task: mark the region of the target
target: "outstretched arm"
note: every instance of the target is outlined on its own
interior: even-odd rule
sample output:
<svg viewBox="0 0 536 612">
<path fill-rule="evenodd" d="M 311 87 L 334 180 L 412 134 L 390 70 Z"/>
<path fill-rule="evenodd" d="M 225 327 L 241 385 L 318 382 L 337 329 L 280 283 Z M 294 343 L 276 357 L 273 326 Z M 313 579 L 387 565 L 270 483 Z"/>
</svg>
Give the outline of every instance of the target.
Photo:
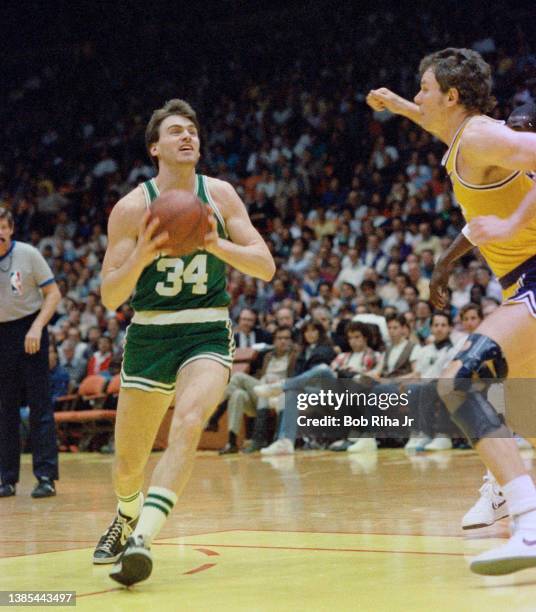
<svg viewBox="0 0 536 612">
<path fill-rule="evenodd" d="M 275 274 L 275 263 L 264 240 L 252 224 L 247 213 L 245 206 L 231 184 L 213 178 L 210 183 L 211 191 L 222 212 L 230 240 L 224 239 L 218 236 L 216 220 L 213 215 L 209 216 L 211 229 L 205 238 L 205 250 L 211 253 L 243 273 L 269 282 Z"/>
<path fill-rule="evenodd" d="M 373 110 L 378 111 L 388 110 L 392 113 L 406 117 L 415 123 L 422 127 L 421 118 L 418 105 L 398 95 L 386 88 L 380 88 L 375 90 L 371 90 L 367 96 L 366 100 L 368 104 Z"/>
</svg>

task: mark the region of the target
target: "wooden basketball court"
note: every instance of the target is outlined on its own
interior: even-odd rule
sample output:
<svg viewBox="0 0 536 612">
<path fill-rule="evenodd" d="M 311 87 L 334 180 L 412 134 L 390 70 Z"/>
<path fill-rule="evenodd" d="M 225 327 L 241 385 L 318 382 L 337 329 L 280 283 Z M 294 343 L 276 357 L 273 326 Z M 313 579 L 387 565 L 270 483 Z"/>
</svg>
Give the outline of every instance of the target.
<svg viewBox="0 0 536 612">
<path fill-rule="evenodd" d="M 150 580 L 125 591 L 107 577 L 109 566 L 92 566 L 91 557 L 94 544 L 113 516 L 115 502 L 110 483 L 111 457 L 94 454 L 62 455 L 58 497 L 35 501 L 28 496 L 34 483 L 28 455 L 23 457 L 23 473 L 16 497 L 0 500 L 2 535 L 0 546 L 0 590 L 76 590 L 78 610 L 246 610 L 250 611 L 315 610 L 533 610 L 536 606 L 536 569 L 498 578 L 483 578 L 470 573 L 466 562 L 471 556 L 500 543 L 508 534 L 507 521 L 487 529 L 464 533 L 459 526 L 462 515 L 475 500 L 484 470 L 472 450 L 408 456 L 403 450 L 380 450 L 376 456 L 326 452 L 304 452 L 288 457 L 233 456 L 221 457 L 209 452 L 200 452 L 192 480 L 153 547 L 155 568 Z M 152 467 L 159 454 L 151 456 Z"/>
</svg>

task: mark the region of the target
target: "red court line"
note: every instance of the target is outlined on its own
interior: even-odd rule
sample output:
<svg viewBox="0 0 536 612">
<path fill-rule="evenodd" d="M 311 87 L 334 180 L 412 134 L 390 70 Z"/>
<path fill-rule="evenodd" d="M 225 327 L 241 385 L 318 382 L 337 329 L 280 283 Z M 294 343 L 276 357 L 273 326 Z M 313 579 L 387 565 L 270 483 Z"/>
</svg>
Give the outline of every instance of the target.
<svg viewBox="0 0 536 612">
<path fill-rule="evenodd" d="M 393 550 L 369 549 L 331 548 L 307 547 L 274 546 L 262 545 L 219 544 L 218 544 L 211 543 L 207 546 L 227 548 L 266 549 L 300 551 L 325 552 L 345 552 L 368 553 L 410 554 L 423 555 L 458 556 L 465 556 L 466 553 L 460 552 L 443 552 L 421 551 Z M 161 543 L 161 545 L 178 546 L 200 546 L 200 544 L 188 543 Z"/>
<path fill-rule="evenodd" d="M 54 543 L 65 542 L 65 539 L 58 539 L 46 540 L 48 539 L 40 540 L 20 540 L 2 539 L 0 543 L 21 543 L 25 544 L 32 543 Z M 68 540 L 69 543 L 93 543 L 95 540 Z"/>
<path fill-rule="evenodd" d="M 208 556 L 219 556 L 219 552 L 204 548 L 197 548 L 196 550 Z"/>
<path fill-rule="evenodd" d="M 12 555 L 8 555 L 4 556 L 0 554 L 0 559 L 6 559 L 22 557 L 29 556 L 34 556 L 51 553 L 64 552 L 68 552 L 74 550 L 81 550 L 85 547 L 81 547 L 79 548 L 69 548 L 53 550 L 44 551 L 36 553 L 23 553 Z"/>
<path fill-rule="evenodd" d="M 113 588 L 112 588 L 100 591 L 77 594 L 76 597 L 79 598 L 83 597 L 96 595 L 103 594 L 116 591 L 120 591 L 123 590 L 122 587 L 115 587 Z"/>
<path fill-rule="evenodd" d="M 364 532 L 326 531 L 317 532 L 319 531 L 292 529 L 294 530 L 282 529 L 269 529 L 263 528 L 255 529 L 243 528 L 238 528 L 234 529 L 230 529 L 227 531 L 238 532 L 252 532 L 287 533 L 301 533 L 329 535 L 382 535 L 396 537 L 402 537 L 406 536 L 410 537 L 451 538 L 449 537 L 466 539 L 469 534 L 442 535 L 421 533 L 397 533 L 375 532 Z M 510 536 L 491 536 L 488 533 L 486 537 L 503 538 Z"/>
<path fill-rule="evenodd" d="M 0 560 L 3 559 L 15 558 L 27 556 L 33 556 L 51 553 L 62 552 L 67 552 L 77 550 L 82 550 L 87 547 L 75 547 L 56 550 L 48 550 L 35 553 L 26 553 L 3 555 L 0 551 Z M 196 533 L 179 535 L 163 538 L 167 540 L 182 537 L 187 537 L 225 533 L 236 530 L 225 530 L 205 531 Z M 3 543 L 13 543 L 32 544 L 44 542 L 45 543 L 65 542 L 65 540 L 8 540 L 0 539 L 0 545 Z M 72 541 L 75 543 L 88 543 L 93 544 L 97 540 L 85 541 Z M 167 544 L 163 542 L 155 542 L 152 544 Z"/>
<path fill-rule="evenodd" d="M 204 571 L 216 565 L 216 563 L 207 563 L 209 564 L 205 564 L 193 569 L 186 572 L 183 572 L 183 575 L 190 575 Z"/>
</svg>

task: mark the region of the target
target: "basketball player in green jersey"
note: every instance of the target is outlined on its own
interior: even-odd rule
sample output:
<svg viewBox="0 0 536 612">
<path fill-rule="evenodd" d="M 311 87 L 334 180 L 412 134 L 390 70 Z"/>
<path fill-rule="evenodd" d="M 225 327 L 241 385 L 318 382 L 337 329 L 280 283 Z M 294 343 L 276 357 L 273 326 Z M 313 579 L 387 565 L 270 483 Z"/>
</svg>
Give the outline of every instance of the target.
<svg viewBox="0 0 536 612">
<path fill-rule="evenodd" d="M 98 543 L 93 558 L 95 563 L 116 563 L 109 576 L 122 584 L 130 585 L 148 578 L 152 569 L 151 542 L 160 530 L 191 475 L 195 454 L 204 425 L 220 401 L 229 378 L 234 346 L 227 308 L 230 300 L 226 291 L 225 263 L 249 275 L 269 282 L 275 271 L 274 262 L 265 243 L 250 221 L 243 204 L 230 183 L 196 174 L 195 168 L 200 156 L 199 128 L 195 112 L 186 101 L 175 99 L 153 113 L 146 130 L 147 148 L 158 169 L 156 178 L 137 187 L 117 203 L 110 216 L 108 228 L 108 246 L 102 269 L 102 302 L 111 310 L 115 310 L 131 296 L 135 314 L 127 333 L 115 431 L 114 487 L 118 500 L 117 515 Z M 171 257 L 164 247 L 168 237 L 166 232 L 158 232 L 158 219 L 150 219 L 149 204 L 160 193 L 174 189 L 193 191 L 209 207 L 210 229 L 205 238 L 204 248 L 184 257 Z M 145 503 L 141 492 L 145 468 L 156 434 L 174 395 L 175 409 L 169 435 L 168 447 L 155 467 Z"/>
</svg>

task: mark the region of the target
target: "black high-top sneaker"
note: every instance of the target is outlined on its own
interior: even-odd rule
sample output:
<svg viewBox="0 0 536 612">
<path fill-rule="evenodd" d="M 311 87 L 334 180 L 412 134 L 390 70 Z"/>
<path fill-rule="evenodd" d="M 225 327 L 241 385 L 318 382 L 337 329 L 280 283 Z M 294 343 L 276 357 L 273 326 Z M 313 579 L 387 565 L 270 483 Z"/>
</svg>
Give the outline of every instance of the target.
<svg viewBox="0 0 536 612">
<path fill-rule="evenodd" d="M 124 548 L 128 538 L 132 533 L 136 526 L 139 518 L 133 519 L 123 515 L 118 510 L 118 512 L 112 523 L 101 537 L 95 549 L 93 556 L 93 564 L 105 564 L 117 562 Z"/>
<path fill-rule="evenodd" d="M 118 561 L 114 566 L 109 574 L 112 579 L 126 586 L 129 586 L 147 579 L 151 575 L 153 565 L 152 556 L 149 546 L 146 544 L 142 535 L 128 537 L 125 548 Z"/>
</svg>

